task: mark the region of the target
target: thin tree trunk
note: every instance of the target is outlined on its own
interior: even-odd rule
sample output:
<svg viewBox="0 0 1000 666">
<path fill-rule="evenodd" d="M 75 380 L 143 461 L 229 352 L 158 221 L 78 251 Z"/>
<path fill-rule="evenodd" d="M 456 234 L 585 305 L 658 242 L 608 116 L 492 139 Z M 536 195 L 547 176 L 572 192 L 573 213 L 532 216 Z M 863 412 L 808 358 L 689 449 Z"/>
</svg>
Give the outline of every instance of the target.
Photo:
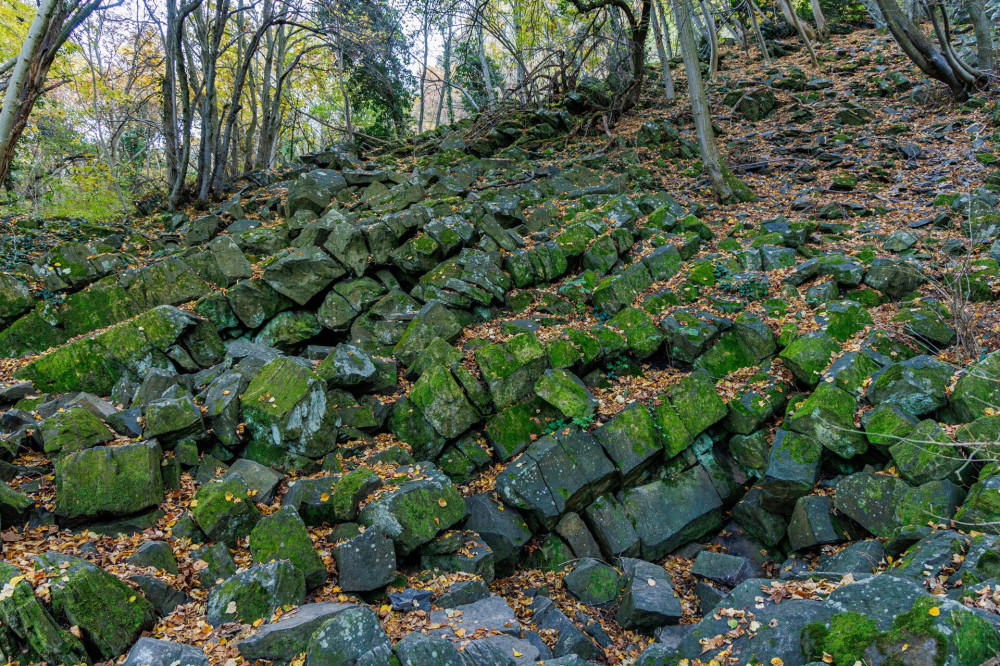
<svg viewBox="0 0 1000 666">
<path fill-rule="evenodd" d="M 985 16 L 983 0 L 964 0 L 964 6 L 969 15 L 975 32 L 977 47 L 977 64 L 979 69 L 989 74 L 994 70 L 995 64 L 994 46 L 989 19 Z"/>
<path fill-rule="evenodd" d="M 351 107 L 350 101 L 344 78 L 344 66 L 342 46 L 338 38 L 338 81 L 340 90 L 343 98 L 345 126 L 350 141 L 353 145 L 354 139 L 354 129 L 352 120 Z M 293 129 L 293 137 L 294 135 L 294 127 Z"/>
<path fill-rule="evenodd" d="M 455 120 L 454 104 L 452 92 L 451 51 L 453 32 L 452 16 L 449 13 L 447 37 L 444 44 L 444 60 L 443 58 L 445 93 L 447 96 L 446 102 L 448 114 L 448 120 L 449 124 L 453 124 Z"/>
<path fill-rule="evenodd" d="M 790 0 L 776 0 L 785 19 L 797 32 L 801 40 L 806 47 L 814 66 L 819 67 L 818 60 L 813 47 L 812 42 L 817 39 L 814 29 L 807 25 L 799 18 L 792 5 Z"/>
<path fill-rule="evenodd" d="M 948 85 L 957 100 L 964 101 L 976 86 L 985 83 L 985 78 L 982 73 L 962 62 L 960 67 L 955 66 L 957 58 L 947 41 L 947 36 L 942 30 L 933 12 L 929 13 L 941 46 L 941 51 L 933 45 L 919 26 L 915 25 L 894 0 L 877 0 L 880 10 L 889 30 L 904 53 L 927 75 Z"/>
<path fill-rule="evenodd" d="M 692 22 L 692 11 L 688 4 L 695 0 L 674 0 L 673 5 L 679 38 L 687 75 L 687 84 L 703 168 L 718 199 L 723 203 L 754 200 L 752 192 L 729 172 L 720 155 L 712 126 L 710 109 L 701 74 L 697 47 Z"/>
<path fill-rule="evenodd" d="M 426 89 L 429 44 L 429 0 L 425 0 L 422 31 L 423 31 L 423 43 L 422 62 L 420 78 L 420 97 L 418 117 L 418 134 L 422 133 L 424 129 L 424 124 L 427 87 Z"/>
<path fill-rule="evenodd" d="M 811 7 L 819 38 L 824 40 L 828 37 L 829 33 L 827 21 L 821 7 L 819 0 L 811 0 Z"/>
<path fill-rule="evenodd" d="M 477 22 L 478 49 L 479 53 L 480 65 L 486 90 L 488 106 L 492 107 L 495 102 L 492 79 L 488 62 L 486 55 L 482 23 L 480 17 Z"/>
<path fill-rule="evenodd" d="M 666 97 L 669 100 L 674 100 L 676 96 L 670 67 L 670 63 L 664 45 L 665 40 L 669 41 L 669 33 L 665 31 L 666 20 L 663 17 L 663 11 L 658 0 L 656 0 L 650 10 L 654 13 L 651 17 L 654 29 L 654 35 L 663 73 L 663 79 Z M 662 23 L 665 28 L 660 28 Z"/>
<path fill-rule="evenodd" d="M 771 60 L 767 48 L 765 40 L 760 29 L 756 14 L 759 10 L 753 0 L 747 0 L 748 4 L 748 10 L 749 16 L 753 30 L 764 60 L 765 66 L 771 66 Z"/>
<path fill-rule="evenodd" d="M 712 13 L 705 0 L 700 0 L 700 6 L 709 35 L 710 55 L 709 79 L 713 82 L 717 79 L 719 67 L 719 54 L 718 29 Z"/>
<path fill-rule="evenodd" d="M 28 102 L 29 74 L 31 68 L 37 64 L 37 59 L 51 26 L 60 0 L 42 0 L 23 42 L 6 89 L 0 114 L 0 183 L 6 182 L 17 141 L 23 129 L 23 122 L 19 122 L 19 118 L 26 119 L 27 113 L 23 113 Z M 20 123 L 21 130 L 17 129 Z"/>
</svg>

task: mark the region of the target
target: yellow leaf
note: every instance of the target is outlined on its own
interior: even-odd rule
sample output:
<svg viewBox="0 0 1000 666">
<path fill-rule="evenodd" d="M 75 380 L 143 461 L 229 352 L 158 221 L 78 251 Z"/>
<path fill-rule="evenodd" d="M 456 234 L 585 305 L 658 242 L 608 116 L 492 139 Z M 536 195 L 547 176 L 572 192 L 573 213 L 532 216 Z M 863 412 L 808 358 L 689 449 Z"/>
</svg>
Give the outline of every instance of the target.
<svg viewBox="0 0 1000 666">
<path fill-rule="evenodd" d="M 936 617 L 940 615 L 940 611 L 939 607 L 935 606 L 929 609 L 928 612 L 930 615 Z"/>
<path fill-rule="evenodd" d="M 775 657 L 770 660 L 771 665 L 774 666 L 783 666 L 783 662 L 780 658 L 776 657 Z"/>
<path fill-rule="evenodd" d="M 197 499 L 193 499 L 190 503 L 190 507 L 193 508 L 197 506 L 198 505 L 198 501 Z"/>
<path fill-rule="evenodd" d="M 129 603 L 133 603 L 136 599 L 137 598 L 135 595 L 131 595 L 129 599 Z"/>
<path fill-rule="evenodd" d="M 328 493 L 322 493 L 320 498 L 322 503 L 323 502 L 327 502 L 329 500 L 330 496 Z"/>
<path fill-rule="evenodd" d="M 233 494 L 231 493 L 226 493 L 225 498 L 226 501 L 230 501 L 230 503 L 233 499 Z"/>
<path fill-rule="evenodd" d="M 263 618 L 259 618 L 253 622 L 253 626 L 256 627 L 261 626 L 259 625 L 263 622 Z"/>
<path fill-rule="evenodd" d="M 448 504 L 447 502 L 443 497 L 438 499 L 438 503 L 440 507 L 445 508 Z"/>
<path fill-rule="evenodd" d="M 524 655 L 521 653 L 515 650 L 513 650 L 513 656 L 517 658 L 519 658 Z"/>
</svg>

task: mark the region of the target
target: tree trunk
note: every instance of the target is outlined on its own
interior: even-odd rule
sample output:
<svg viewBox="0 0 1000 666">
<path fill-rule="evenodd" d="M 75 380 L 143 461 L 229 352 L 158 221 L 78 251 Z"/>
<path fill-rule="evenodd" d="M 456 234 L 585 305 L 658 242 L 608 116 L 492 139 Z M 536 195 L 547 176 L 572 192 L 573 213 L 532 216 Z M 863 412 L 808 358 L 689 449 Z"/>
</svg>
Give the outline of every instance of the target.
<svg viewBox="0 0 1000 666">
<path fill-rule="evenodd" d="M 890 32 L 901 49 L 926 75 L 948 85 L 957 101 L 964 101 L 975 88 L 986 83 L 983 73 L 973 69 L 958 59 L 953 50 L 933 11 L 933 5 L 928 8 L 941 49 L 936 48 L 927 37 L 919 26 L 914 24 L 898 4 L 896 0 L 877 0 L 879 8 Z"/>
<path fill-rule="evenodd" d="M 753 0 L 748 0 L 748 12 L 751 24 L 763 58 L 765 66 L 771 67 L 771 60 L 767 49 L 766 42 L 761 32 L 757 18 L 758 9 Z"/>
<path fill-rule="evenodd" d="M 482 22 L 481 17 L 477 19 L 477 26 L 478 46 L 480 65 L 487 98 L 488 106 L 493 107 L 495 100 L 492 79 L 488 62 L 486 55 Z"/>
<path fill-rule="evenodd" d="M 718 28 L 710 8 L 705 0 L 700 0 L 700 8 L 705 21 L 709 37 L 710 53 L 710 59 L 709 78 L 713 83 L 717 79 L 719 68 L 719 53 Z"/>
<path fill-rule="evenodd" d="M 721 158 L 713 130 L 710 109 L 701 74 L 698 50 L 692 23 L 692 11 L 688 4 L 695 0 L 674 0 L 673 5 L 676 24 L 687 76 L 687 84 L 703 168 L 711 183 L 712 188 L 720 202 L 727 203 L 735 201 L 750 201 L 754 199 L 752 192 L 730 173 Z"/>
<path fill-rule="evenodd" d="M 444 90 L 447 97 L 446 102 L 448 114 L 448 120 L 449 124 L 453 124 L 455 120 L 454 106 L 452 92 L 451 61 L 451 49 L 453 33 L 452 16 L 449 13 L 447 36 L 444 43 L 444 57 L 443 61 L 444 73 Z"/>
<path fill-rule="evenodd" d="M 32 94 L 32 83 L 29 78 L 30 70 L 39 66 L 39 54 L 49 33 L 59 4 L 59 0 L 42 0 L 21 47 L 4 95 L 3 105 L 0 109 L 0 183 L 7 183 L 10 169 L 17 143 L 38 93 Z"/>
<path fill-rule="evenodd" d="M 424 124 L 427 87 L 426 89 L 429 43 L 429 15 L 430 9 L 429 4 L 429 0 L 425 0 L 422 30 L 423 32 L 423 43 L 422 62 L 420 78 L 420 97 L 418 119 L 418 127 L 417 129 L 418 135 L 424 131 Z"/>
<path fill-rule="evenodd" d="M 821 7 L 819 0 L 811 0 L 811 7 L 819 38 L 825 40 L 829 37 L 829 33 L 827 21 Z"/>
<path fill-rule="evenodd" d="M 969 15 L 975 32 L 977 47 L 977 64 L 979 69 L 988 74 L 993 72 L 995 65 L 994 47 L 989 19 L 985 16 L 983 0 L 964 0 L 964 6 Z"/>
<path fill-rule="evenodd" d="M 812 42 L 817 40 L 818 38 L 814 29 L 799 18 L 790 0 L 777 0 L 783 16 L 786 20 L 797 32 L 801 40 L 806 47 L 814 66 L 819 66 L 817 57 L 814 50 Z"/>
<path fill-rule="evenodd" d="M 658 54 L 661 63 L 665 92 L 667 100 L 674 100 L 676 96 L 671 72 L 669 59 L 666 53 L 664 43 L 665 39 L 669 41 L 669 32 L 665 31 L 666 22 L 663 16 L 663 11 L 659 4 L 659 0 L 655 0 L 654 4 L 651 8 L 652 12 L 651 19 L 653 23 L 654 33 Z M 660 28 L 662 23 L 665 28 Z"/>
</svg>

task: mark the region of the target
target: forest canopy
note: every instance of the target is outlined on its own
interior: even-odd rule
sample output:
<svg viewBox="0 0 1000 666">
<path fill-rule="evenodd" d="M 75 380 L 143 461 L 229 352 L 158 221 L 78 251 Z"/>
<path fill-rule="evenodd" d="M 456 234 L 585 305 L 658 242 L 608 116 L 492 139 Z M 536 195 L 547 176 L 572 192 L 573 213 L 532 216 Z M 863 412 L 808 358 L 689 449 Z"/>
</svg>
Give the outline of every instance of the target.
<svg viewBox="0 0 1000 666">
<path fill-rule="evenodd" d="M 980 0 L 958 2 L 877 0 L 770 0 L 231 0 L 44 0 L 39 4 L 5 0 L 0 15 L 0 76 L 4 93 L 0 131 L 0 172 L 6 204 L 14 210 L 69 217 L 122 219 L 133 213 L 135 202 L 160 194 L 171 208 L 221 199 L 236 179 L 338 143 L 383 146 L 465 118 L 553 103 L 582 93 L 602 116 L 592 127 L 606 130 L 637 99 L 647 67 L 660 69 L 668 99 L 674 96 L 669 64 L 687 60 L 689 78 L 700 67 L 713 82 L 717 74 L 720 41 L 756 50 L 768 61 L 766 40 L 786 36 L 800 40 L 815 60 L 812 46 L 839 22 L 871 24 L 892 34 L 903 51 L 926 73 L 948 85 L 958 100 L 987 85 L 993 62 L 988 24 L 991 8 Z M 721 199 L 737 197 L 711 144 L 702 147 L 705 169 Z M 950 43 L 951 23 L 971 21 L 981 42 L 976 55 L 959 54 Z M 702 136 L 709 121 L 701 93 L 690 100 Z"/>
</svg>

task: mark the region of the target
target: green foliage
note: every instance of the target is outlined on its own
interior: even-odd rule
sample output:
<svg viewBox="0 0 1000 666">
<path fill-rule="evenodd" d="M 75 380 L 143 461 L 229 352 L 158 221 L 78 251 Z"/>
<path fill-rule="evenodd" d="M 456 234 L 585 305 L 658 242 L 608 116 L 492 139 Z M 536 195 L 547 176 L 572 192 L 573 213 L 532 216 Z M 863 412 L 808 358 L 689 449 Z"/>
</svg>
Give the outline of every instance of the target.
<svg viewBox="0 0 1000 666">
<path fill-rule="evenodd" d="M 472 98 L 477 106 L 481 107 L 488 102 L 488 96 L 479 54 L 479 41 L 469 40 L 457 44 L 454 55 L 455 67 L 453 75 L 456 84 L 462 87 Z M 499 63 L 487 53 L 486 58 L 491 80 L 494 85 L 499 81 L 503 81 L 503 72 Z M 462 106 L 468 114 L 476 111 L 463 94 L 462 99 Z"/>
</svg>

